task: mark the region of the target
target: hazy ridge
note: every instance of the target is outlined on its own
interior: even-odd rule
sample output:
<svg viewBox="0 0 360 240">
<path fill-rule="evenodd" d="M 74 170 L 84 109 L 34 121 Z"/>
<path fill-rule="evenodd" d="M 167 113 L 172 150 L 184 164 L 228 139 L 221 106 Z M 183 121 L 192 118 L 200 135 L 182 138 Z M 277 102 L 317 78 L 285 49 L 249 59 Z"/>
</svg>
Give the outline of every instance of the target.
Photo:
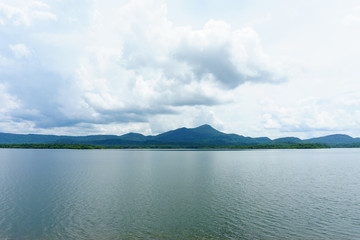
<svg viewBox="0 0 360 240">
<path fill-rule="evenodd" d="M 162 145 L 177 146 L 208 146 L 212 147 L 217 146 L 237 146 L 262 145 L 317 144 L 325 145 L 331 147 L 360 147 L 360 138 L 354 138 L 350 136 L 341 134 L 337 134 L 303 140 L 295 137 L 289 137 L 274 139 L 273 140 L 267 137 L 253 138 L 235 134 L 230 134 L 224 133 L 215 129 L 209 125 L 203 125 L 195 128 L 180 128 L 152 136 L 147 136 L 137 133 L 128 133 L 120 136 L 114 135 L 100 135 L 78 136 L 63 136 L 51 135 L 29 134 L 20 134 L 0 133 L 0 144 L 81 144 L 105 146 L 151 146 Z"/>
</svg>

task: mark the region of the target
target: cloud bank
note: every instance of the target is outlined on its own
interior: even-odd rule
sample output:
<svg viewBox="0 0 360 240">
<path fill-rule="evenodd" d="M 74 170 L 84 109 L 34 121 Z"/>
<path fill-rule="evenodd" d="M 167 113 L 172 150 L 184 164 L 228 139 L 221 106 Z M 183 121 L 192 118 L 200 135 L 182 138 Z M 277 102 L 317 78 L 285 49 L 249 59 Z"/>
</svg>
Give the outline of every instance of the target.
<svg viewBox="0 0 360 240">
<path fill-rule="evenodd" d="M 210 20 L 200 29 L 194 29 L 188 26 L 176 26 L 168 20 L 166 3 L 162 1 L 144 1 L 140 0 L 124 1 L 78 1 L 68 12 L 70 1 L 51 2 L 50 1 L 5 1 L 0 4 L 0 32 L 2 37 L 0 41 L 0 85 L 2 110 L 0 111 L 2 120 L 1 131 L 18 131 L 42 129 L 51 129 L 99 126 L 121 123 L 152 123 L 154 129 L 158 129 L 164 116 L 180 116 L 185 113 L 208 106 L 216 106 L 233 101 L 226 94 L 245 83 L 276 83 L 285 79 L 279 68 L 263 50 L 257 33 L 251 28 L 233 29 L 230 24 L 223 21 Z M 154 125 L 158 116 L 158 126 Z"/>
</svg>

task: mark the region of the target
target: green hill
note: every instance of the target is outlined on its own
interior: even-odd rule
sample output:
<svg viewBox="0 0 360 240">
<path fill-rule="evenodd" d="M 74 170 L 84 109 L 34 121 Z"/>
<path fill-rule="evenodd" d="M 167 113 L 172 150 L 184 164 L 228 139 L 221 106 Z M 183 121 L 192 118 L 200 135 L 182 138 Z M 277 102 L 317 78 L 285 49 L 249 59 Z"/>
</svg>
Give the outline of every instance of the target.
<svg viewBox="0 0 360 240">
<path fill-rule="evenodd" d="M 111 147 L 110 146 L 135 148 L 139 147 L 182 148 L 180 147 L 191 148 L 221 147 L 238 148 L 246 148 L 250 146 L 256 146 L 253 148 L 270 148 L 296 146 L 304 147 L 315 146 L 344 147 L 360 147 L 360 138 L 353 138 L 347 135 L 338 134 L 303 140 L 293 137 L 280 138 L 272 140 L 266 137 L 252 138 L 234 134 L 230 134 L 224 133 L 215 129 L 211 126 L 206 124 L 195 128 L 180 128 L 152 136 L 147 136 L 137 133 L 128 133 L 120 136 L 114 135 L 100 135 L 78 136 L 62 136 L 50 135 L 28 134 L 18 134 L 0 133 L 0 144 L 38 144 L 73 145 L 91 145 Z"/>
</svg>

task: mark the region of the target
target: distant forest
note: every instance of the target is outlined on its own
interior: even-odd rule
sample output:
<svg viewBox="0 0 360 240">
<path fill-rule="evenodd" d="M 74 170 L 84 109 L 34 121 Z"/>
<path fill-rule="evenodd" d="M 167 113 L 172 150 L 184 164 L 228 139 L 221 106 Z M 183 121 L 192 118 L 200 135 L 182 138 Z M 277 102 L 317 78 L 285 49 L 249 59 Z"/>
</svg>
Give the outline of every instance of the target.
<svg viewBox="0 0 360 240">
<path fill-rule="evenodd" d="M 330 148 L 330 146 L 319 144 L 314 144 L 300 143 L 298 144 L 265 144 L 251 145 L 229 146 L 217 146 L 213 145 L 209 146 L 203 145 L 171 145 L 167 144 L 163 145 L 135 145 L 107 146 L 90 145 L 78 144 L 0 144 L 0 148 L 10 148 L 33 149 L 210 149 L 217 149 L 222 150 L 230 149 L 228 150 L 245 149 L 307 149 L 326 148 Z"/>
<path fill-rule="evenodd" d="M 336 134 L 322 137 L 307 139 L 303 140 L 295 137 L 288 137 L 273 139 L 266 137 L 259 137 L 255 138 L 234 134 L 224 133 L 215 129 L 209 125 L 203 125 L 196 128 L 181 128 L 162 133 L 157 135 L 147 136 L 137 133 L 128 133 L 120 136 L 114 135 L 65 136 L 30 134 L 20 134 L 0 133 L 0 148 L 27 148 L 50 149 L 235 149 L 303 149 L 326 148 L 360 148 L 360 138 L 354 138 L 350 136 L 342 134 Z"/>
</svg>

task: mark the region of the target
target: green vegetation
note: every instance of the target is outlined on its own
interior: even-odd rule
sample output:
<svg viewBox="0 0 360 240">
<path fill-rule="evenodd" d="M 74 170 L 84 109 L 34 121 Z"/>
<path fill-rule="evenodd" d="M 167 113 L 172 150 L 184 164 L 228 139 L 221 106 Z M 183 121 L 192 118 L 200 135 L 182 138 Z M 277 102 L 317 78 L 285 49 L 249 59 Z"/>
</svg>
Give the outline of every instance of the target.
<svg viewBox="0 0 360 240">
<path fill-rule="evenodd" d="M 223 150 L 229 149 L 234 150 L 239 149 L 308 149 L 325 148 L 329 148 L 329 146 L 320 144 L 301 143 L 297 144 L 288 144 L 283 143 L 279 144 L 268 144 L 246 145 L 239 145 L 241 146 L 233 145 L 228 146 L 226 145 L 218 145 L 220 146 L 213 145 L 209 145 L 171 144 L 147 145 L 131 145 L 109 146 L 88 145 L 80 144 L 0 144 L 0 148 L 11 148 L 34 149 L 96 149 L 225 149 Z"/>
<path fill-rule="evenodd" d="M 213 128 L 209 125 L 203 125 L 196 128 L 181 128 L 162 133 L 157 135 L 147 136 L 137 133 L 128 133 L 120 136 L 112 135 L 67 136 L 46 135 L 32 134 L 18 134 L 0 133 L 0 148 L 31 148 L 54 149 L 301 149 L 324 148 L 360 148 L 360 138 L 353 138 L 347 135 L 342 134 L 338 134 L 321 137 L 302 140 L 295 137 L 285 137 L 272 140 L 266 137 L 261 137 L 253 138 L 235 134 L 229 134 L 221 132 Z"/>
<path fill-rule="evenodd" d="M 331 147 L 336 148 L 360 148 L 360 143 L 351 143 L 347 144 L 332 144 Z"/>
<path fill-rule="evenodd" d="M 0 144 L 0 148 L 12 148 L 31 149 L 103 149 L 103 147 L 94 145 L 74 144 Z"/>
<path fill-rule="evenodd" d="M 280 143 L 278 144 L 263 144 L 244 146 L 234 146 L 229 148 L 232 149 L 311 149 L 326 148 L 330 148 L 330 146 L 322 144 L 304 143 L 289 143 L 291 144 L 284 143 Z"/>
</svg>

